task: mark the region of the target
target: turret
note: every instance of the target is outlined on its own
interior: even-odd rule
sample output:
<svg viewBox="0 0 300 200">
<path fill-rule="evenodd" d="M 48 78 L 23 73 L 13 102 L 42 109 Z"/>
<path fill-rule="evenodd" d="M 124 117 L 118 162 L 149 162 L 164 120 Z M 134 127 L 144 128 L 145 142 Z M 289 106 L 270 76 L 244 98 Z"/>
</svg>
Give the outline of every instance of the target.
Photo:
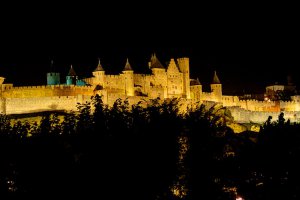
<svg viewBox="0 0 300 200">
<path fill-rule="evenodd" d="M 151 57 L 150 62 L 148 64 L 150 69 L 161 69 L 165 70 L 165 67 L 164 67 L 156 56 L 155 52 Z"/>
<path fill-rule="evenodd" d="M 68 75 L 66 77 L 66 84 L 69 85 L 75 85 L 76 83 L 77 78 L 78 78 L 74 69 L 73 70 L 73 66 L 71 65 Z"/>
<path fill-rule="evenodd" d="M 177 60 L 180 71 L 183 73 L 183 97 L 189 99 L 190 99 L 190 79 L 189 62 L 189 58 L 181 58 L 177 59 Z"/>
<path fill-rule="evenodd" d="M 51 60 L 51 72 L 48 72 L 47 75 L 47 85 L 59 85 L 60 83 L 60 74 L 61 73 L 55 72 L 53 62 L 53 60 Z"/>
<path fill-rule="evenodd" d="M 0 77 L 0 85 L 1 87 L 5 79 L 4 77 Z"/>
<path fill-rule="evenodd" d="M 153 76 L 153 78 L 150 84 L 155 87 L 159 88 L 161 90 L 160 92 L 164 99 L 168 97 L 167 91 L 168 91 L 167 85 L 168 87 L 167 77 L 167 73 L 165 67 L 164 67 L 156 56 L 155 52 L 151 57 L 149 64 L 149 68 L 151 69 Z"/>
<path fill-rule="evenodd" d="M 190 84 L 191 99 L 195 100 L 196 101 L 200 101 L 202 97 L 202 86 L 198 78 L 195 80 L 196 79 L 191 79 Z"/>
<path fill-rule="evenodd" d="M 4 77 L 0 77 L 0 114 L 6 114 L 6 99 L 4 98 L 2 98 L 2 92 L 3 88 L 2 85 L 5 79 Z"/>
<path fill-rule="evenodd" d="M 222 85 L 217 75 L 216 71 L 214 71 L 214 74 L 212 82 L 210 86 L 211 86 L 211 91 L 213 98 L 213 100 L 217 102 L 221 102 L 222 100 Z"/>
<path fill-rule="evenodd" d="M 125 94 L 128 96 L 134 96 L 134 78 L 133 71 L 129 62 L 128 57 L 124 68 L 122 72 L 123 72 L 125 87 Z"/>
<path fill-rule="evenodd" d="M 100 85 L 103 89 L 105 86 L 105 73 L 104 69 L 101 64 L 100 58 L 98 58 L 98 64 L 94 71 L 92 72 L 94 77 L 94 79 L 93 84 L 96 85 Z"/>
</svg>

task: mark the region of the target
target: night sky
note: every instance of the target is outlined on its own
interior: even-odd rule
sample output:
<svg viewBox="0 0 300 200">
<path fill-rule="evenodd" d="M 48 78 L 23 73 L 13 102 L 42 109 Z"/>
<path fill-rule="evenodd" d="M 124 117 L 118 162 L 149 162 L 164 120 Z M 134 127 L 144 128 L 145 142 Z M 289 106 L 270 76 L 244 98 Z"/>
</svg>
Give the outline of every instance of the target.
<svg viewBox="0 0 300 200">
<path fill-rule="evenodd" d="M 46 83 L 46 74 L 50 69 L 50 60 L 53 59 L 57 71 L 61 72 L 63 82 L 71 63 L 80 77 L 90 76 L 92 71 L 97 65 L 97 58 L 100 57 L 103 66 L 108 73 L 118 73 L 124 66 L 127 56 L 135 71 L 141 72 L 145 69 L 152 53 L 155 52 L 162 63 L 166 63 L 172 57 L 178 57 L 185 56 L 190 57 L 191 78 L 199 77 L 200 81 L 206 88 L 212 79 L 213 70 L 217 70 L 224 89 L 225 93 L 234 93 L 243 91 L 262 92 L 265 86 L 275 82 L 284 83 L 288 74 L 293 75 L 294 82 L 299 84 L 300 80 L 296 71 L 300 64 L 299 53 L 299 29 L 297 20 L 298 14 L 290 7 L 284 7 L 280 5 L 206 5 L 179 4 L 173 3 L 165 7 L 159 2 L 145 2 L 141 5 L 118 3 L 114 5 L 54 5 L 50 4 L 38 5 L 36 9 L 27 5 L 28 9 L 12 7 L 10 11 L 1 14 L 0 67 L 0 76 L 6 77 L 6 82 L 11 82 L 17 85 L 42 85 Z"/>
</svg>

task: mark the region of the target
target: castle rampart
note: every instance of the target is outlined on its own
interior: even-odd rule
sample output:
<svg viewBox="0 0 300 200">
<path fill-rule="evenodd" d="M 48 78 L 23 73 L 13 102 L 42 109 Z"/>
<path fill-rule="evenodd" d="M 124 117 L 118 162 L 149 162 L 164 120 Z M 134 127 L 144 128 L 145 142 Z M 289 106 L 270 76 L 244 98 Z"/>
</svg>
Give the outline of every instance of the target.
<svg viewBox="0 0 300 200">
<path fill-rule="evenodd" d="M 70 81 L 65 84 L 60 84 L 60 73 L 52 72 L 47 74 L 47 81 L 48 85 L 15 87 L 11 84 L 4 83 L 5 78 L 0 76 L 0 113 L 7 114 L 29 113 L 34 112 L 54 110 L 76 110 L 76 104 L 90 101 L 92 96 L 98 94 L 103 96 L 103 102 L 111 107 L 118 98 L 127 99 L 130 104 L 138 103 L 140 101 L 145 102 L 159 97 L 162 100 L 174 98 L 180 99 L 181 106 L 179 110 L 183 111 L 189 107 L 199 105 L 201 102 L 209 108 L 216 103 L 222 104 L 230 109 L 235 119 L 240 122 L 255 122 L 262 123 L 270 116 L 276 119 L 280 112 L 284 112 L 291 121 L 299 121 L 300 113 L 300 96 L 292 96 L 290 101 L 271 101 L 270 98 L 263 101 L 259 101 L 255 99 L 240 100 L 238 96 L 223 95 L 221 82 L 215 71 L 210 86 L 210 92 L 203 92 L 201 82 L 197 79 L 190 79 L 189 58 L 171 59 L 167 66 L 163 66 L 154 53 L 149 64 L 151 74 L 136 74 L 130 65 L 128 59 L 123 70 L 117 75 L 106 74 L 104 69 L 99 61 L 98 65 L 89 78 L 79 79 L 73 68 L 71 67 L 68 76 Z M 276 89 L 280 90 L 283 88 L 271 87 L 272 91 Z"/>
</svg>

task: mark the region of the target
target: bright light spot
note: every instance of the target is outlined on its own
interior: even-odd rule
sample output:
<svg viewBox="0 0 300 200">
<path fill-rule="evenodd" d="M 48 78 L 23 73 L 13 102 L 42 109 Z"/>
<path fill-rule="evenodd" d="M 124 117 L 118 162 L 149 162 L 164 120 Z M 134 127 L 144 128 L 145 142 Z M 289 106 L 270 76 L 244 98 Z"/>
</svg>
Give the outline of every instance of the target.
<svg viewBox="0 0 300 200">
<path fill-rule="evenodd" d="M 237 199 L 235 200 L 245 200 L 241 197 L 239 196 L 235 198 Z"/>
</svg>

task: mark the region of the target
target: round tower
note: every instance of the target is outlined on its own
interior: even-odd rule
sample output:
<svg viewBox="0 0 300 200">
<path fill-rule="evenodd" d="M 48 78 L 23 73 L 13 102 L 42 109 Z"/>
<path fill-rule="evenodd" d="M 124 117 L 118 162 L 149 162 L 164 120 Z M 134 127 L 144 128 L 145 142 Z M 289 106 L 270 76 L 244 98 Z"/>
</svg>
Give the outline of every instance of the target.
<svg viewBox="0 0 300 200">
<path fill-rule="evenodd" d="M 59 85 L 60 83 L 60 73 L 55 72 L 53 62 L 53 60 L 51 60 L 51 72 L 47 73 L 47 85 Z"/>
<path fill-rule="evenodd" d="M 101 64 L 100 59 L 99 57 L 98 59 L 98 64 L 96 68 L 92 73 L 94 77 L 93 82 L 94 85 L 100 85 L 103 89 L 105 86 L 105 72 Z"/>
<path fill-rule="evenodd" d="M 189 62 L 189 58 L 181 58 L 177 59 L 177 60 L 179 68 L 183 75 L 183 97 L 189 99 L 190 99 L 190 75 Z"/>
<path fill-rule="evenodd" d="M 133 71 L 129 62 L 128 57 L 124 68 L 122 72 L 123 72 L 123 74 L 125 81 L 124 79 L 125 85 L 125 92 L 126 96 L 134 96 L 134 76 Z"/>
<path fill-rule="evenodd" d="M 47 85 L 59 85 L 60 83 L 60 73 L 54 72 L 50 72 L 48 73 L 47 74 Z"/>
<path fill-rule="evenodd" d="M 66 85 L 75 85 L 76 83 L 77 77 L 76 73 L 73 68 L 71 64 L 71 66 L 68 74 L 66 77 Z"/>
<path fill-rule="evenodd" d="M 202 95 L 202 86 L 198 78 L 196 79 L 191 79 L 190 84 L 191 99 L 195 100 L 196 101 L 201 101 Z"/>
<path fill-rule="evenodd" d="M 216 71 L 214 71 L 213 81 L 212 82 L 210 86 L 211 86 L 211 91 L 213 100 L 217 102 L 222 102 L 222 85 L 217 75 Z"/>
</svg>

